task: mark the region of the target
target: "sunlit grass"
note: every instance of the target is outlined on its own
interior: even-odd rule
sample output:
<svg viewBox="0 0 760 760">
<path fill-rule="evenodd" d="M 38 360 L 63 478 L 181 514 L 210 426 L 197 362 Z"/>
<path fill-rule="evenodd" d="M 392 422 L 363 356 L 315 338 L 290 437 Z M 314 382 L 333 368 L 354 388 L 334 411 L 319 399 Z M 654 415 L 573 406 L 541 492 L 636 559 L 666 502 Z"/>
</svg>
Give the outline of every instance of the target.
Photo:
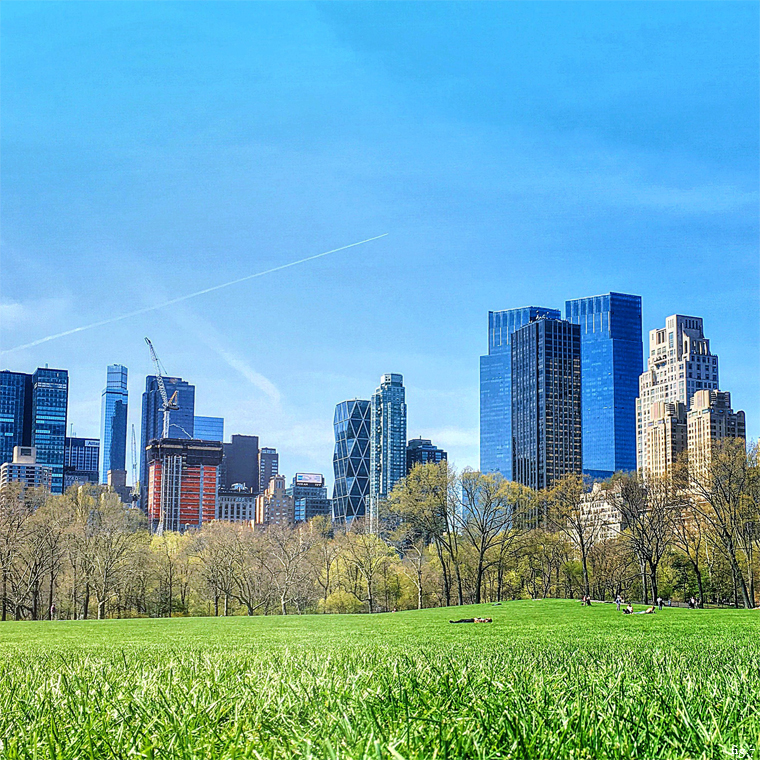
<svg viewBox="0 0 760 760">
<path fill-rule="evenodd" d="M 667 609 L 653 616 L 621 616 L 611 604 L 581 608 L 577 602 L 528 601 L 474 607 L 379 615 L 17 623 L 0 624 L 0 731 L 4 757 L 44 758 L 161 757 L 192 758 L 528 758 L 727 758 L 760 749 L 760 629 L 757 612 Z M 448 625 L 449 617 L 493 616 L 492 625 Z"/>
</svg>

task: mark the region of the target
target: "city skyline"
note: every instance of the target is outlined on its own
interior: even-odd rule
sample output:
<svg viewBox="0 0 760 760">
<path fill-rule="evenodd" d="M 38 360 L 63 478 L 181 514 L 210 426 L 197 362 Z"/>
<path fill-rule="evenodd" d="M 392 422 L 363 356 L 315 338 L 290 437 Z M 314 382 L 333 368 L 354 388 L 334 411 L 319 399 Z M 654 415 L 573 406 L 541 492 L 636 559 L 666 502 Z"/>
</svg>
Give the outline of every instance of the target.
<svg viewBox="0 0 760 760">
<path fill-rule="evenodd" d="M 169 373 L 197 386 L 196 413 L 225 418 L 226 434 L 253 434 L 280 451 L 282 472 L 331 472 L 333 411 L 338 400 L 368 395 L 388 368 L 405 375 L 410 434 L 432 439 L 457 467 L 479 467 L 478 358 L 488 350 L 483 338 L 488 312 L 537 303 L 561 310 L 567 297 L 619 292 L 641 295 L 645 334 L 675 313 L 700 315 L 721 364 L 721 387 L 746 414 L 748 437 L 760 436 L 758 217 L 757 7 L 745 5 L 646 4 L 513 4 L 381 6 L 362 5 L 103 5 L 23 3 L 3 10 L 2 257 L 0 349 L 144 307 L 386 232 L 384 239 L 167 308 L 1 357 L 3 368 L 25 373 L 46 365 L 70 371 L 69 419 L 81 437 L 98 437 L 103 370 L 114 362 L 129 368 L 129 423 L 139 427 L 144 378 L 154 372 L 142 338 L 150 335 Z M 82 46 L 82 36 L 107 43 Z"/>
</svg>

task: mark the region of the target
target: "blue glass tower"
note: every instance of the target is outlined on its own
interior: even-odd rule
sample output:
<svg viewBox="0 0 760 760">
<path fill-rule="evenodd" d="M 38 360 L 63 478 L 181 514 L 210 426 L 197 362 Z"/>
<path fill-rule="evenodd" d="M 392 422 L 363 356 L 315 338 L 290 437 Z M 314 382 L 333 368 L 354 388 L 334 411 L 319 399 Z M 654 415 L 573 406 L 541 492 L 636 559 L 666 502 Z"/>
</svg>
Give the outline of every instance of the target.
<svg viewBox="0 0 760 760">
<path fill-rule="evenodd" d="M 396 483 L 406 476 L 407 409 L 402 375 L 392 373 L 382 375 L 380 384 L 371 400 L 370 447 L 370 505 L 375 516 L 378 501 L 388 496 Z"/>
<path fill-rule="evenodd" d="M 162 401 L 156 377 L 152 375 L 146 377 L 146 389 L 142 397 L 142 413 L 140 482 L 142 486 L 140 492 L 142 509 L 147 509 L 147 488 L 148 462 L 147 447 L 151 440 L 162 438 L 163 428 L 163 420 Z M 195 386 L 179 378 L 163 377 L 166 392 L 170 399 L 176 391 L 179 409 L 170 413 L 170 422 L 169 437 L 175 439 L 192 439 L 194 435 L 194 412 Z"/>
<path fill-rule="evenodd" d="M 369 493 L 371 404 L 369 400 L 356 399 L 339 403 L 336 407 L 334 418 L 335 446 L 333 461 L 335 479 L 332 504 L 333 512 L 333 520 L 349 521 L 356 517 L 363 517 L 367 512 Z"/>
<path fill-rule="evenodd" d="M 636 467 L 636 399 L 638 395 L 643 355 L 641 305 L 641 296 L 610 292 L 608 294 L 566 301 L 566 319 L 581 326 L 581 346 L 583 429 L 583 472 L 594 479 L 608 478 L 616 471 L 634 471 Z"/>
<path fill-rule="evenodd" d="M 12 461 L 14 446 L 31 446 L 31 415 L 32 393 L 32 376 L 28 374 L 13 372 L 7 370 L 0 372 L 0 464 Z"/>
<path fill-rule="evenodd" d="M 224 437 L 224 418 L 218 417 L 194 416 L 194 437 L 201 440 L 205 440 L 222 442 Z"/>
<path fill-rule="evenodd" d="M 37 450 L 37 463 L 50 466 L 52 471 L 52 481 L 51 492 L 62 493 L 64 486 L 63 474 L 67 416 L 68 392 L 68 370 L 38 368 L 32 377 L 32 407 L 31 414 L 32 444 Z"/>
<path fill-rule="evenodd" d="M 107 366 L 107 380 L 106 387 L 102 393 L 101 410 L 101 444 L 100 481 L 103 485 L 108 483 L 107 477 L 109 470 L 126 470 L 127 410 L 128 412 L 127 368 L 121 365 L 116 364 Z"/>
<path fill-rule="evenodd" d="M 512 465 L 511 394 L 511 336 L 520 327 L 541 316 L 558 319 L 562 316 L 558 310 L 541 307 L 526 307 L 489 313 L 488 334 L 488 354 L 480 358 L 480 467 L 482 472 L 499 472 L 508 480 L 513 480 Z"/>
</svg>

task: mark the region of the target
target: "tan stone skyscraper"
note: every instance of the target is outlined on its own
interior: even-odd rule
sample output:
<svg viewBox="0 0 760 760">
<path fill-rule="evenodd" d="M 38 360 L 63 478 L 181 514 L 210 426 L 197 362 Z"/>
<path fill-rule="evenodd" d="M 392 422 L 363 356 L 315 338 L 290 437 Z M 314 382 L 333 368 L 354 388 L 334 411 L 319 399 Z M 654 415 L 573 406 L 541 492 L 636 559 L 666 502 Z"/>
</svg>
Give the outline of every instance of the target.
<svg viewBox="0 0 760 760">
<path fill-rule="evenodd" d="M 670 472 L 679 455 L 687 448 L 687 430 L 685 405 L 678 401 L 670 402 L 659 401 L 651 405 L 649 423 L 646 428 L 643 450 L 645 459 L 639 464 L 639 470 L 650 476 L 663 477 Z"/>
<path fill-rule="evenodd" d="M 652 438 L 648 431 L 651 425 L 659 424 L 652 414 L 661 415 L 663 410 L 653 405 L 660 403 L 681 403 L 688 412 L 694 394 L 699 390 L 718 390 L 718 357 L 710 353 L 709 340 L 704 337 L 702 318 L 679 315 L 672 315 L 666 318 L 666 327 L 650 331 L 649 352 L 646 371 L 639 378 L 639 396 L 636 402 L 637 426 L 637 467 L 640 472 L 651 468 L 650 461 L 654 461 L 647 449 L 648 443 Z M 679 413 L 673 411 L 680 420 Z"/>
<path fill-rule="evenodd" d="M 710 465 L 713 445 L 724 438 L 746 438 L 745 415 L 743 411 L 732 412 L 730 393 L 713 390 L 699 390 L 694 395 L 690 410 L 687 415 L 687 428 L 689 467 L 691 475 L 700 478 L 706 476 Z"/>
</svg>

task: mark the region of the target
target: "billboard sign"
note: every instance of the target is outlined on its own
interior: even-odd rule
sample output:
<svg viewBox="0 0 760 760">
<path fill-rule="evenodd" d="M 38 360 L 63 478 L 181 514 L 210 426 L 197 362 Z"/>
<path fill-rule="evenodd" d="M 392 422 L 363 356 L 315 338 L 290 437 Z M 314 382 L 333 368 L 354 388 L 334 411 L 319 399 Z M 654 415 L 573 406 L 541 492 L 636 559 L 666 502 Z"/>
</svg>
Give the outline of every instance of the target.
<svg viewBox="0 0 760 760">
<path fill-rule="evenodd" d="M 324 482 L 324 478 L 321 474 L 311 473 L 296 473 L 296 485 L 306 485 L 323 486 Z"/>
</svg>

